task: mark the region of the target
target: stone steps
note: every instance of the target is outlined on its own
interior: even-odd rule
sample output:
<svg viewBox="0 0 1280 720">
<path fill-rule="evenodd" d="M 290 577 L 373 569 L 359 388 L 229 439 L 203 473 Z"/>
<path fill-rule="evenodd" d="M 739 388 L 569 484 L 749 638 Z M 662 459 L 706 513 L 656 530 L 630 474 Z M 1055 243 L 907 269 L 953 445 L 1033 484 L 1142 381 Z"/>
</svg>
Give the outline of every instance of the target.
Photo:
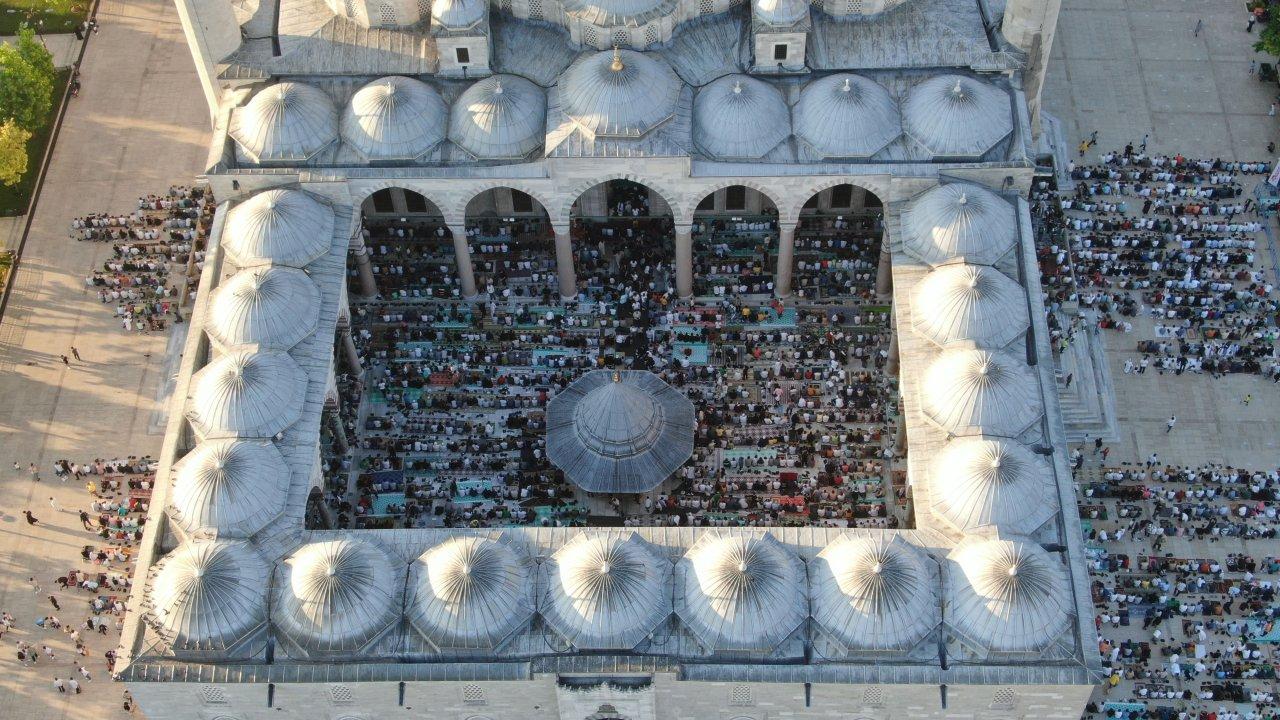
<svg viewBox="0 0 1280 720">
<path fill-rule="evenodd" d="M 1114 406 L 1114 390 L 1105 353 L 1105 341 L 1097 329 L 1092 316 L 1084 315 L 1071 344 L 1055 359 L 1057 386 L 1064 425 L 1068 442 L 1079 443 L 1089 438 L 1102 437 L 1105 442 L 1118 440 Z M 1065 327 L 1070 323 L 1071 315 L 1059 314 L 1060 325 Z M 1065 386 L 1068 374 L 1073 378 L 1070 387 Z"/>
</svg>

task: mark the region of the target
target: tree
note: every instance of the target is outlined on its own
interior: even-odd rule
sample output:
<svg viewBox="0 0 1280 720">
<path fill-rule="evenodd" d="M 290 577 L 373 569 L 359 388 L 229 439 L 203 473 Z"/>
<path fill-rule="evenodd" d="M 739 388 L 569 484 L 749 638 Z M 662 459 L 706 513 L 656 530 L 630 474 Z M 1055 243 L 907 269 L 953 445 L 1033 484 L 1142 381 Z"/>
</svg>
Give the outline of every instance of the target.
<svg viewBox="0 0 1280 720">
<path fill-rule="evenodd" d="M 28 167 L 27 141 L 32 137 L 30 132 L 18 126 L 12 118 L 0 126 L 0 182 L 7 186 L 14 186 L 20 182 Z"/>
<path fill-rule="evenodd" d="M 19 127 L 31 132 L 37 132 L 45 122 L 52 106 L 55 71 L 51 54 L 36 40 L 33 29 L 25 26 L 20 29 L 15 43 L 0 46 L 0 118 L 13 119 Z"/>
<path fill-rule="evenodd" d="M 1275 57 L 1280 57 L 1280 19 L 1267 23 L 1260 32 L 1260 39 L 1254 43 L 1253 49 L 1258 52 L 1262 52 Z"/>
</svg>

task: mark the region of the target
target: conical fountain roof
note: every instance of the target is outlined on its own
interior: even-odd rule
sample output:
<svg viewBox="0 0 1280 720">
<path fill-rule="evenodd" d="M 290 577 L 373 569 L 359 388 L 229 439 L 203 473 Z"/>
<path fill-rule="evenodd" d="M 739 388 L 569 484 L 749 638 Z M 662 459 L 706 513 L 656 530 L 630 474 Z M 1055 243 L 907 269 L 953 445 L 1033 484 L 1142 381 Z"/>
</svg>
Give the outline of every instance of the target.
<svg viewBox="0 0 1280 720">
<path fill-rule="evenodd" d="M 1010 437 L 1018 436 L 1041 418 L 1044 412 L 1039 387 L 1033 370 L 1021 360 L 1008 353 L 971 349 L 950 349 L 942 352 L 925 370 L 921 394 L 922 408 L 925 415 L 945 431 L 957 435 L 989 434 Z"/>
<path fill-rule="evenodd" d="M 1014 206 L 985 188 L 969 183 L 951 183 L 934 187 L 909 201 L 901 216 L 903 249 L 907 254 L 934 266 L 960 257 L 973 264 L 993 264 L 1013 249 L 1019 235 Z"/>
<path fill-rule="evenodd" d="M 1043 650 L 1068 628 L 1070 591 L 1061 563 L 1036 544 L 1023 540 L 975 538 L 960 544 L 948 557 L 955 563 L 948 580 L 949 624 L 965 638 L 989 650 L 1011 652 Z"/>
<path fill-rule="evenodd" d="M 284 511 L 290 484 L 290 469 L 272 443 L 246 440 L 210 440 L 201 443 L 174 465 L 170 517 L 189 534 L 212 533 L 220 537 L 247 538 L 265 527 Z"/>
<path fill-rule="evenodd" d="M 528 561 L 503 542 L 480 536 L 462 536 L 452 538 L 422 554 L 413 565 L 411 583 L 413 591 L 408 617 L 414 628 L 438 649 L 465 649 L 494 650 L 521 627 L 528 623 L 533 613 L 533 584 Z"/>
<path fill-rule="evenodd" d="M 901 135 L 902 126 L 897 103 L 883 86 L 868 78 L 846 72 L 816 79 L 805 86 L 795 107 L 795 130 L 797 137 L 824 158 L 866 158 L 875 154 Z"/>
<path fill-rule="evenodd" d="M 928 79 L 911 89 L 904 104 L 904 126 L 907 134 L 929 150 L 935 157 L 958 158 L 979 158 L 1013 132 L 1013 111 L 1009 95 L 1004 91 L 984 81 L 961 75 L 943 75 Z"/>
<path fill-rule="evenodd" d="M 782 96 L 773 86 L 746 75 L 728 75 L 711 82 L 700 90 L 694 102 L 694 136 L 700 148 L 710 156 L 723 159 L 759 159 L 788 138 L 791 131 L 790 111 Z"/>
<path fill-rule="evenodd" d="M 545 140 L 546 96 L 542 88 L 524 78 L 513 75 L 494 75 L 477 82 L 467 89 L 453 105 L 450 117 L 449 136 L 452 141 L 468 153 L 480 159 L 521 159 L 543 146 Z"/>
<path fill-rule="evenodd" d="M 146 619 L 177 655 L 204 653 L 218 654 L 230 650 L 255 633 L 266 622 L 266 605 L 263 589 L 267 584 L 269 568 L 259 554 L 247 543 L 215 541 L 183 544 L 152 567 Z"/>
<path fill-rule="evenodd" d="M 398 572 L 386 552 L 373 543 L 348 539 L 305 544 L 279 566 L 281 574 L 277 581 L 273 618 L 278 629 L 305 653 L 357 652 L 369 645 L 396 621 L 400 614 L 403 574 Z"/>
<path fill-rule="evenodd" d="M 940 266 L 927 274 L 914 288 L 911 302 L 913 327 L 923 336 L 942 346 L 959 341 L 970 341 L 983 348 L 1003 348 L 1024 334 L 1029 326 L 1026 294 L 1016 282 L 992 267 L 964 264 Z"/>
<path fill-rule="evenodd" d="M 341 136 L 346 143 L 371 160 L 413 160 L 427 153 L 444 139 L 448 109 L 436 90 L 419 80 L 400 76 L 390 76 L 371 81 L 356 92 L 344 112 L 341 123 Z"/>
<path fill-rule="evenodd" d="M 243 267 L 268 263 L 301 268 L 328 253 L 333 244 L 334 214 L 332 209 L 301 190 L 274 189 L 258 193 L 230 210 L 221 243 L 229 258 L 236 266 Z"/>
<path fill-rule="evenodd" d="M 197 372 L 193 379 L 194 390 L 187 416 L 201 438 L 235 437 L 248 438 L 270 438 L 291 426 L 301 415 L 307 387 L 307 376 L 289 354 L 278 351 L 264 351 L 258 352 L 239 350 L 224 355 Z"/>
<path fill-rule="evenodd" d="M 272 266 L 256 266 L 239 271 L 213 291 L 206 328 L 211 337 L 225 347 L 253 344 L 262 349 L 288 350 L 317 329 L 320 312 L 320 291 L 305 272 L 292 268 Z"/>
<path fill-rule="evenodd" d="M 228 132 L 253 162 L 274 161 L 300 162 L 307 160 L 338 138 L 338 120 L 335 105 L 324 92 L 313 86 L 295 82 L 280 82 L 258 92 L 248 104 L 233 115 Z"/>
</svg>

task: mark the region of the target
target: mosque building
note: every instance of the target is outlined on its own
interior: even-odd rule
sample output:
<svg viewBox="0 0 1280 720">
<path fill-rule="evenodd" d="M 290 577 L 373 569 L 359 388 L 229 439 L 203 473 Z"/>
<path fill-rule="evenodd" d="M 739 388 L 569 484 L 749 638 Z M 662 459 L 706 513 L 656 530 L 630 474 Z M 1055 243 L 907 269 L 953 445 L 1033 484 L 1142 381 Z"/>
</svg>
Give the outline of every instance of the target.
<svg viewBox="0 0 1280 720">
<path fill-rule="evenodd" d="M 1100 674 L 1080 523 L 1076 514 L 1026 195 L 1036 171 L 1039 94 L 1058 12 L 1053 0 L 352 0 L 176 0 L 215 128 L 204 178 L 219 201 L 173 401 L 116 671 L 151 720 L 473 720 L 1078 719 Z M 547 237 L 550 305 L 594 302 L 579 266 L 581 229 L 619 215 L 652 223 L 671 272 L 655 282 L 677 303 L 708 293 L 695 253 L 707 223 L 736 224 L 769 256 L 759 286 L 783 309 L 811 296 L 797 273 L 805 224 L 874 216 L 869 281 L 891 315 L 887 366 L 899 389 L 898 438 L 913 510 L 907 525 L 639 526 L 530 523 L 507 526 L 328 529 L 309 520 L 324 481 L 325 443 L 357 444 L 341 420 L 339 380 L 371 364 L 353 327 L 368 299 L 402 292 L 378 266 L 370 226 L 426 228 L 451 256 L 439 296 L 460 304 L 493 302 L 478 223 L 530 223 Z M 658 490 L 690 460 L 704 409 L 697 396 L 643 368 L 584 371 L 545 403 L 545 456 L 582 494 L 632 496 Z"/>
</svg>

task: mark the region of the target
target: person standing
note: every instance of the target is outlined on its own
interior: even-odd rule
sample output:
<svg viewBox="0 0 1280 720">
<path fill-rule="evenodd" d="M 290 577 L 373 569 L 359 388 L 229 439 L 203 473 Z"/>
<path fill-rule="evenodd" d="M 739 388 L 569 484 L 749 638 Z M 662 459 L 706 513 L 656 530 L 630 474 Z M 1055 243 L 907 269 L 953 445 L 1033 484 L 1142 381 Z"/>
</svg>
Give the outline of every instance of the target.
<svg viewBox="0 0 1280 720">
<path fill-rule="evenodd" d="M 1167 428 L 1166 433 L 1171 433 L 1175 426 L 1177 420 L 1176 416 L 1171 416 L 1166 423 Z"/>
<path fill-rule="evenodd" d="M 1198 37 L 1200 33 L 1203 28 L 1203 19 L 1198 19 L 1193 32 L 1193 37 Z"/>
<path fill-rule="evenodd" d="M 53 685 L 56 690 L 64 695 L 67 691 L 66 682 L 59 677 L 55 677 L 53 681 Z M 22 655 L 21 651 L 19 654 Z"/>
<path fill-rule="evenodd" d="M 53 509 L 57 512 L 61 512 L 62 509 L 56 498 L 51 496 L 49 499 L 49 503 L 52 509 Z"/>
<path fill-rule="evenodd" d="M 39 523 L 39 519 L 34 516 L 30 510 L 24 510 L 23 513 L 25 517 L 28 524 L 33 526 Z"/>
<path fill-rule="evenodd" d="M 48 599 L 51 604 L 55 609 L 60 611 L 60 606 L 58 601 L 55 595 L 52 594 L 48 595 Z"/>
<path fill-rule="evenodd" d="M 81 694 L 81 688 L 79 682 L 73 678 L 69 678 L 67 681 L 68 690 L 75 694 Z"/>
<path fill-rule="evenodd" d="M 78 361 L 83 361 L 76 347 L 72 346 L 70 349 L 74 358 Z"/>
<path fill-rule="evenodd" d="M 63 365 L 69 367 L 69 358 L 65 355 L 59 355 L 60 359 L 65 364 Z"/>
<path fill-rule="evenodd" d="M 90 515 L 86 511 L 82 510 L 79 513 L 79 518 L 85 530 L 92 531 L 93 527 L 91 523 Z"/>
</svg>

